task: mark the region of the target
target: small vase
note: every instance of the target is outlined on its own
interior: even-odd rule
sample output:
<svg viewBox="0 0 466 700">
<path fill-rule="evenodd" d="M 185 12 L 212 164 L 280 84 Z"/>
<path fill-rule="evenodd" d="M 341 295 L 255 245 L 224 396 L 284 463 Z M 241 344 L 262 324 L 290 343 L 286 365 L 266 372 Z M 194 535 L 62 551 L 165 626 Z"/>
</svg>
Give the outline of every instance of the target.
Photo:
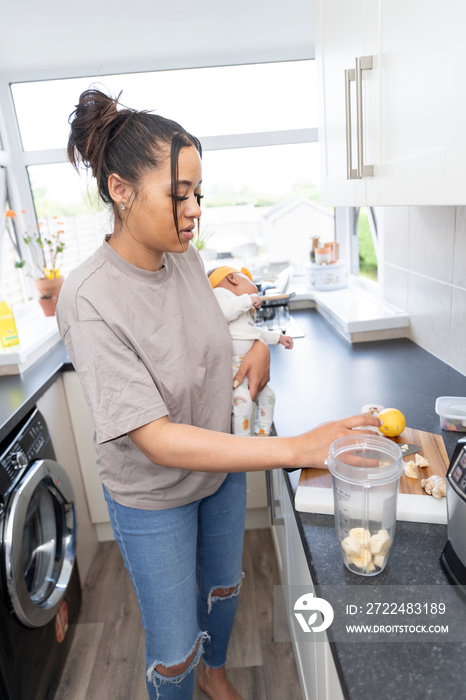
<svg viewBox="0 0 466 700">
<path fill-rule="evenodd" d="M 42 297 L 39 299 L 39 303 L 41 306 L 45 316 L 49 317 L 55 315 L 56 308 L 57 302 L 57 297 L 53 296 L 51 297 Z"/>
<path fill-rule="evenodd" d="M 46 316 L 51 316 L 55 314 L 55 309 L 64 279 L 62 276 L 50 279 L 44 278 L 33 280 L 40 296 L 39 302 Z"/>
</svg>

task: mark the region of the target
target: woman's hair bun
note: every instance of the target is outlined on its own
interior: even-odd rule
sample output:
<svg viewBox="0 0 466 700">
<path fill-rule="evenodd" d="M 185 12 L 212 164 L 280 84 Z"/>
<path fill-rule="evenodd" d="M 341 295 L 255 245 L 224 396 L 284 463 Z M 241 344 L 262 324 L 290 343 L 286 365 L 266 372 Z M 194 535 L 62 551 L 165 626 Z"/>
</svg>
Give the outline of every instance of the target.
<svg viewBox="0 0 466 700">
<path fill-rule="evenodd" d="M 90 168 L 98 182 L 102 155 L 113 130 L 124 114 L 128 114 L 131 110 L 118 110 L 117 106 L 119 97 L 113 98 L 96 89 L 88 89 L 81 94 L 78 103 L 69 118 L 70 132 L 67 151 L 69 160 L 76 169 L 81 162 L 86 168 Z"/>
</svg>

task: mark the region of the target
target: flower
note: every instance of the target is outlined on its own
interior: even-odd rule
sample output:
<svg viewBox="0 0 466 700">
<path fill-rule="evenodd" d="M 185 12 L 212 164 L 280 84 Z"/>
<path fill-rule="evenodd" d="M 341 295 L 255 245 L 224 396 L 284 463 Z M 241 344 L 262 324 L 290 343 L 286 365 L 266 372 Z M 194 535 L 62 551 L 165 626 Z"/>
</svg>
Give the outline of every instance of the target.
<svg viewBox="0 0 466 700">
<path fill-rule="evenodd" d="M 58 263 L 65 247 L 65 242 L 60 238 L 64 233 L 63 222 L 58 221 L 58 217 L 53 217 L 53 222 L 40 222 L 33 233 L 26 233 L 21 240 L 30 247 L 31 255 L 31 265 L 22 259 L 14 263 L 16 268 L 26 268 L 30 277 L 52 279 L 60 276 L 60 271 L 58 267 Z M 16 217 L 16 213 L 9 208 L 5 213 L 7 229 L 18 256 L 21 258 L 21 252 L 16 242 L 16 238 L 10 229 L 14 227 L 13 221 Z M 21 213 L 27 213 L 23 209 Z"/>
</svg>

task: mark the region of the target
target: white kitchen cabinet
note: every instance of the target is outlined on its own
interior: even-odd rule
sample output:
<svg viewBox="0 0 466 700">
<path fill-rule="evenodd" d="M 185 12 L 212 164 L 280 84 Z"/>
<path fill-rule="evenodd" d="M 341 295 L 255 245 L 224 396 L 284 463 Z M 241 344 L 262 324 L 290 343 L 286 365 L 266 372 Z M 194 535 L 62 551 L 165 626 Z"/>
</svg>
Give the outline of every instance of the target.
<svg viewBox="0 0 466 700">
<path fill-rule="evenodd" d="M 365 0 L 348 0 L 343 3 L 339 0 L 320 0 L 316 4 L 317 9 L 316 28 L 316 59 L 318 63 L 320 94 L 319 138 L 321 145 L 322 173 L 322 201 L 332 205 L 357 203 L 366 199 L 366 179 L 347 179 L 345 70 L 355 70 L 355 57 L 369 54 L 369 46 L 366 47 L 365 39 L 370 36 L 377 37 L 376 33 L 367 31 L 363 20 L 365 4 Z M 350 86 L 352 151 L 350 161 L 354 169 L 356 161 L 356 106 L 355 83 L 352 79 Z M 371 95 L 377 93 L 373 85 L 376 69 L 370 73 Z M 378 46 L 370 45 L 371 54 L 378 54 Z M 365 122 L 373 128 L 374 116 L 368 121 L 366 113 Z"/>
<path fill-rule="evenodd" d="M 282 470 L 272 470 L 272 494 L 275 505 L 275 520 L 277 524 L 273 526 L 273 535 L 278 559 L 282 567 L 281 579 L 284 590 L 286 612 L 289 620 L 293 615 L 296 592 L 295 586 L 306 586 L 310 592 L 314 592 L 314 587 L 298 528 L 293 507 L 288 492 Z M 330 647 L 328 642 L 301 641 L 296 638 L 293 625 L 289 624 L 300 682 L 304 700 L 344 700 L 343 694 Z"/>
<path fill-rule="evenodd" d="M 286 559 L 286 536 L 284 520 L 284 498 L 286 497 L 285 488 L 286 488 L 281 470 L 274 469 L 270 471 L 267 476 L 271 485 L 271 489 L 269 495 L 269 507 L 271 511 L 272 533 L 280 576 L 283 585 L 288 585 L 288 571 Z"/>
<path fill-rule="evenodd" d="M 461 10 L 461 17 L 456 21 L 451 23 L 448 29 L 450 45 L 449 51 L 450 59 L 448 73 L 444 75 L 444 79 L 450 86 L 448 97 L 447 111 L 448 115 L 447 160 L 448 165 L 445 178 L 445 188 L 451 204 L 464 204 L 466 197 L 466 92 L 464 87 L 466 68 L 466 54 L 464 34 L 466 23 L 466 5 L 462 5 Z"/>
<path fill-rule="evenodd" d="M 461 0 L 449 0 L 441 5 L 431 0 L 328 0 L 318 0 L 316 7 L 316 51 L 320 80 L 320 116 L 319 133 L 322 163 L 322 200 L 327 205 L 359 206 L 363 205 L 466 204 L 465 174 L 466 140 L 464 129 L 466 106 L 462 88 L 466 58 L 466 50 L 461 30 L 465 27 L 466 7 Z M 356 180 L 347 180 L 345 82 L 345 69 L 355 69 L 356 57 L 373 56 L 373 68 L 362 72 L 362 139 L 365 162 L 374 166 L 373 175 Z M 352 161 L 355 168 L 357 143 L 355 85 L 351 83 Z"/>
<path fill-rule="evenodd" d="M 247 508 L 250 509 L 267 508 L 267 500 L 265 480 L 265 474 L 264 470 L 259 472 L 251 472 L 247 474 Z"/>
<path fill-rule="evenodd" d="M 63 372 L 63 378 L 66 396 L 84 483 L 88 505 L 92 521 L 95 525 L 98 533 L 99 541 L 105 541 L 114 539 L 107 508 L 95 459 L 93 436 L 94 429 L 92 419 L 76 372 Z"/>
</svg>

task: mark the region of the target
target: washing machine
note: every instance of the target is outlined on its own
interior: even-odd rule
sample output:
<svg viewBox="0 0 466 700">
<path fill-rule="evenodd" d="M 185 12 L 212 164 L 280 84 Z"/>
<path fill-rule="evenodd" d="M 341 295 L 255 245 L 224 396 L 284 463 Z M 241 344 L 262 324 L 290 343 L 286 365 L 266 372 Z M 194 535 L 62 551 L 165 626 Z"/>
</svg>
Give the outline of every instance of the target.
<svg viewBox="0 0 466 700">
<path fill-rule="evenodd" d="M 61 465 L 57 463 L 45 420 L 36 407 L 23 420 L 11 435 L 0 443 L 0 530 L 1 540 L 0 557 L 0 700 L 51 700 L 55 693 L 69 650 L 81 603 L 81 589 L 75 553 L 77 529 L 74 492 L 70 478 Z"/>
</svg>

